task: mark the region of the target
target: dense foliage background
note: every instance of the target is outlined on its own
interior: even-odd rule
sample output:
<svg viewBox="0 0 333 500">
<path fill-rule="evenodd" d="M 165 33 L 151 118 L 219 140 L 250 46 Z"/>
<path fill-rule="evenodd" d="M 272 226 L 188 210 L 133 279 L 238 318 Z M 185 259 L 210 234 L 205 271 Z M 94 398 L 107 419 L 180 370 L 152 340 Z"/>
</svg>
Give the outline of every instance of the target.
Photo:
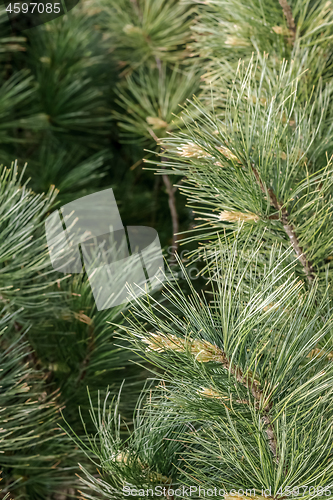
<svg viewBox="0 0 333 500">
<path fill-rule="evenodd" d="M 84 0 L 64 16 L 22 33 L 9 25 L 4 7 L 0 9 L 0 282 L 0 462 L 2 494 L 16 500 L 123 499 L 123 486 L 138 487 L 140 500 L 148 486 L 192 484 L 225 487 L 255 487 L 257 498 L 262 488 L 274 488 L 269 499 L 284 498 L 283 488 L 313 485 L 321 489 L 318 498 L 333 498 L 332 412 L 333 352 L 331 269 L 333 250 L 332 212 L 332 88 L 333 11 L 330 2 L 301 0 L 252 0 L 246 3 L 235 0 Z M 106 311 L 97 311 L 86 275 L 65 275 L 52 270 L 45 239 L 44 223 L 46 216 L 67 202 L 112 186 L 124 225 L 148 225 L 157 229 L 167 261 L 180 280 L 169 275 L 164 291 Z M 176 249 L 181 250 L 179 233 L 191 256 L 176 258 Z M 298 492 L 296 498 L 312 498 Z"/>
</svg>

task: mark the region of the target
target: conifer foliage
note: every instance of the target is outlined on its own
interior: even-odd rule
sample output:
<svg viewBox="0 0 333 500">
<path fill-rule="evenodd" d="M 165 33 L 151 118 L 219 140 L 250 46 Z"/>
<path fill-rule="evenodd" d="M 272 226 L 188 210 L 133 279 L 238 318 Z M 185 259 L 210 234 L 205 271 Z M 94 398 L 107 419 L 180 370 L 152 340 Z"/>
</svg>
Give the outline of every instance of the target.
<svg viewBox="0 0 333 500">
<path fill-rule="evenodd" d="M 0 61 L 0 162 L 13 167 L 2 170 L 0 182 L 0 360 L 0 457 L 3 495 L 9 492 L 15 500 L 55 500 L 76 497 L 92 500 L 162 496 L 169 499 L 212 496 L 223 499 L 333 498 L 333 363 L 333 326 L 331 281 L 333 168 L 332 63 L 333 15 L 330 1 L 278 0 L 240 2 L 236 0 L 91 0 L 82 2 L 67 15 L 24 34 L 11 33 L 1 10 Z M 65 202 L 111 185 L 120 196 L 120 211 L 133 223 L 137 213 L 126 214 L 127 207 L 156 207 L 159 196 L 166 202 L 161 217 L 172 221 L 172 264 L 177 260 L 184 282 L 168 269 L 161 294 L 133 298 L 131 305 L 97 312 L 86 275 L 59 275 L 50 266 L 43 225 L 46 216 Z M 204 289 L 187 272 L 185 264 L 200 263 Z M 193 247 L 186 262 L 176 255 L 180 242 Z M 180 210 L 187 224 L 180 240 Z M 119 169 L 116 173 L 107 167 L 111 158 Z M 139 201 L 131 199 L 127 193 L 139 192 Z M 150 378 L 141 391 L 149 366 Z M 148 170 L 142 171 L 142 156 Z"/>
<path fill-rule="evenodd" d="M 246 2 L 216 0 L 197 3 L 190 50 L 206 69 L 202 77 L 202 94 L 188 102 L 183 113 L 183 126 L 158 139 L 163 148 L 157 166 L 157 174 L 178 176 L 180 189 L 197 215 L 198 225 L 187 239 L 200 243 L 191 258 L 203 258 L 209 287 L 199 292 L 187 277 L 191 293 L 186 295 L 178 283 L 169 278 L 163 290 L 164 303 L 149 296 L 135 301 L 122 333 L 123 338 L 130 338 L 133 350 L 152 364 L 153 381 L 148 397 L 143 395 L 134 414 L 135 427 L 129 439 L 123 441 L 119 436 L 120 416 L 117 402 L 106 401 L 90 411 L 96 433 L 82 449 L 94 454 L 95 476 L 82 468 L 82 482 L 92 490 L 86 498 L 143 498 L 155 495 L 169 498 L 214 496 L 228 500 L 232 498 L 329 498 L 333 497 L 332 406 L 332 295 L 330 286 L 332 250 L 332 68 L 331 63 L 333 24 L 331 4 L 327 2 L 284 1 Z M 68 430 L 78 444 L 80 439 Z"/>
<path fill-rule="evenodd" d="M 75 428 L 80 421 L 78 411 L 80 405 L 83 416 L 87 408 L 86 386 L 96 398 L 98 389 L 116 394 L 124 378 L 127 398 L 123 409 L 129 418 L 143 383 L 145 371 L 128 365 L 131 353 L 116 346 L 109 322 L 122 322 L 124 309 L 120 307 L 107 311 L 97 311 L 87 277 L 83 275 L 70 276 L 55 272 L 52 268 L 46 243 L 44 222 L 47 215 L 65 203 L 108 185 L 102 183 L 104 177 L 108 176 L 107 163 L 113 156 L 113 142 L 109 139 L 110 129 L 111 100 L 108 95 L 110 74 L 116 81 L 117 75 L 100 32 L 94 29 L 95 18 L 82 15 L 79 9 L 70 15 L 22 34 L 13 33 L 6 22 L 6 12 L 1 5 L 0 72 L 0 161 L 1 165 L 0 188 L 0 288 L 1 314 L 0 420 L 1 424 L 0 467 L 2 474 L 2 495 L 9 493 L 13 499 L 54 499 L 77 495 L 77 462 L 87 463 L 83 455 L 59 428 L 62 412 Z M 134 161 L 129 153 L 127 160 L 130 166 Z"/>
</svg>

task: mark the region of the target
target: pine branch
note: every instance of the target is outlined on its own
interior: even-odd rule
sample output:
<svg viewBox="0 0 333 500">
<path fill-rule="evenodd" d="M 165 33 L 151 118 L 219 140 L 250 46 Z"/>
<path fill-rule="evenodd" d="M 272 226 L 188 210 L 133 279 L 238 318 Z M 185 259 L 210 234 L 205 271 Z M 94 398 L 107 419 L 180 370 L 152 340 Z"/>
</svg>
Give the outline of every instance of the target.
<svg viewBox="0 0 333 500">
<path fill-rule="evenodd" d="M 288 217 L 288 213 L 284 206 L 278 200 L 275 194 L 271 188 L 267 188 L 263 183 L 260 178 L 260 176 L 256 168 L 252 164 L 252 171 L 261 190 L 264 194 L 268 193 L 271 205 L 277 210 L 281 213 L 281 217 L 277 219 L 282 223 L 287 235 L 290 239 L 292 246 L 304 269 L 310 283 L 315 279 L 314 270 L 311 261 L 309 261 L 304 253 L 302 248 L 297 237 L 296 231 L 293 225 L 289 222 Z"/>
<path fill-rule="evenodd" d="M 115 485 L 132 484 L 138 489 L 149 480 L 152 488 L 158 473 L 173 478 L 173 484 L 188 484 L 195 477 L 197 482 L 207 488 L 214 484 L 229 488 L 246 488 L 252 485 L 258 493 L 263 484 L 272 486 L 272 494 L 266 498 L 286 497 L 275 492 L 284 485 L 290 471 L 298 471 L 291 484 L 297 485 L 316 459 L 317 484 L 324 487 L 332 477 L 332 472 L 326 468 L 332 457 L 331 434 L 333 365 L 314 353 L 315 345 L 321 345 L 326 356 L 328 352 L 326 339 L 332 330 L 333 320 L 329 298 L 316 305 L 316 286 L 306 292 L 303 281 L 288 272 L 297 267 L 295 262 L 290 262 L 291 248 L 284 252 L 273 248 L 265 258 L 265 269 L 259 267 L 262 236 L 254 246 L 252 240 L 248 242 L 250 248 L 245 249 L 243 240 L 233 244 L 225 237 L 218 262 L 220 271 L 212 301 L 208 304 L 204 295 L 197 293 L 187 277 L 192 294 L 187 297 L 174 282 L 167 278 L 166 293 L 167 305 L 162 304 L 149 295 L 134 300 L 130 317 L 122 329 L 133 341 L 132 345 L 151 365 L 163 393 L 159 401 L 145 398 L 146 413 L 137 412 L 141 419 L 139 433 L 137 426 L 126 447 L 116 440 L 118 434 L 112 430 L 111 420 L 118 423 L 118 417 L 111 408 L 108 415 L 95 417 L 100 443 L 94 438 L 90 442 L 103 470 L 103 482 L 86 474 L 90 487 L 108 492 L 110 499 L 119 498 L 114 491 Z M 162 416 L 187 425 L 181 432 L 168 434 L 167 423 L 161 421 Z M 163 454 L 161 448 L 173 445 L 185 446 L 178 457 Z M 169 458 L 180 474 L 173 477 Z M 322 310 L 327 308 L 327 317 L 320 318 Z M 157 453 L 164 458 L 158 463 Z M 150 416 L 155 418 L 153 426 Z"/>
<path fill-rule="evenodd" d="M 265 396 L 263 392 L 260 388 L 260 384 L 255 378 L 251 372 L 244 373 L 241 369 L 233 364 L 222 349 L 206 341 L 202 340 L 188 338 L 183 339 L 174 335 L 167 335 L 151 333 L 149 338 L 143 338 L 143 342 L 148 344 L 149 349 L 161 352 L 166 349 L 170 349 L 176 352 L 183 352 L 188 350 L 194 355 L 196 360 L 200 362 L 209 362 L 214 361 L 222 364 L 225 369 L 234 376 L 235 380 L 249 390 L 264 414 L 262 418 L 263 423 L 267 424 L 266 433 L 271 451 L 278 464 L 279 460 L 277 453 L 277 443 L 269 413 L 272 408 L 272 404 L 265 400 Z M 244 400 L 238 402 L 244 403 Z"/>
<path fill-rule="evenodd" d="M 102 0 L 103 15 L 100 21 L 101 25 L 106 28 L 110 36 L 110 41 L 113 48 L 113 55 L 124 69 L 122 75 L 128 75 L 137 69 L 155 62 L 157 58 L 161 61 L 173 64 L 185 59 L 189 52 L 187 46 L 191 36 L 190 28 L 193 23 L 194 9 L 175 0 L 156 0 L 152 2 L 148 0 L 114 0 L 108 1 Z"/>
</svg>

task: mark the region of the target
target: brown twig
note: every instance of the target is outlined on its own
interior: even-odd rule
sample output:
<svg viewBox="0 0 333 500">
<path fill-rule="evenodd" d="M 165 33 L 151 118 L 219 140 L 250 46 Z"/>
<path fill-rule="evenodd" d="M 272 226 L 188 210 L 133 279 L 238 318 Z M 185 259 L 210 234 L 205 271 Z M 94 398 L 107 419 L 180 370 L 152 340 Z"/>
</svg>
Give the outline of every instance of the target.
<svg viewBox="0 0 333 500">
<path fill-rule="evenodd" d="M 283 12 L 287 22 L 287 26 L 289 31 L 289 36 L 288 41 L 290 45 L 294 45 L 296 34 L 296 28 L 291 8 L 287 2 L 286 0 L 279 0 L 279 3 L 283 10 Z"/>
<path fill-rule="evenodd" d="M 172 222 L 172 230 L 173 234 L 172 243 L 172 251 L 171 258 L 170 262 L 175 262 L 175 253 L 177 252 L 179 241 L 177 233 L 179 232 L 179 220 L 177 211 L 176 206 L 176 202 L 175 193 L 177 189 L 174 185 L 173 187 L 168 175 L 164 174 L 162 176 L 163 180 L 168 196 L 168 201 Z M 163 162 L 163 157 L 162 160 Z"/>
<path fill-rule="evenodd" d="M 173 186 L 167 174 L 162 175 L 163 180 L 168 196 L 168 201 L 172 222 L 172 230 L 173 234 L 172 243 L 172 251 L 170 260 L 170 264 L 176 262 L 175 253 L 177 252 L 179 243 L 179 238 L 177 234 L 179 231 L 179 220 L 176 205 L 176 201 L 175 194 L 177 187 Z M 160 142 L 159 138 L 156 135 L 153 130 L 149 128 L 148 131 L 158 145 Z M 161 160 L 162 163 L 167 161 L 167 159 L 162 157 Z"/>
<path fill-rule="evenodd" d="M 279 220 L 283 225 L 283 227 L 291 242 L 291 244 L 298 258 L 301 263 L 308 278 L 309 282 L 313 281 L 315 277 L 312 263 L 307 258 L 301 246 L 296 233 L 294 226 L 289 222 L 288 217 L 288 213 L 283 204 L 279 202 L 275 194 L 271 188 L 266 188 L 261 180 L 258 172 L 252 164 L 252 171 L 262 192 L 269 195 L 270 203 L 274 208 L 280 212 L 281 216 L 271 216 L 268 218 Z"/>
</svg>

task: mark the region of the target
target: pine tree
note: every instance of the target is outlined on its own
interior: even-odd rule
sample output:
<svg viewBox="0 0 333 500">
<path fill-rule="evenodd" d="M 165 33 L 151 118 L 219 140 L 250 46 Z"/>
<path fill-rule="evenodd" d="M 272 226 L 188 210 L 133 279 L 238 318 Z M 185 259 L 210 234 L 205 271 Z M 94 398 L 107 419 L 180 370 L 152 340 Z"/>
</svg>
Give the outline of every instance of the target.
<svg viewBox="0 0 333 500">
<path fill-rule="evenodd" d="M 81 475 L 88 499 L 160 496 L 175 497 L 262 498 L 331 498 L 333 493 L 332 408 L 332 296 L 330 287 L 332 248 L 332 100 L 331 65 L 332 11 L 330 2 L 283 1 L 246 2 L 216 0 L 197 3 L 197 13 L 190 50 L 206 65 L 201 96 L 191 100 L 184 110 L 184 127 L 158 139 L 161 147 L 158 174 L 181 176 L 180 188 L 201 222 L 188 239 L 200 243 L 192 258 L 204 259 L 203 273 L 208 279 L 207 289 L 200 292 L 187 276 L 190 294 L 186 295 L 177 281 L 167 277 L 163 302 L 151 296 L 135 299 L 123 330 L 123 338 L 131 341 L 133 350 L 154 366 L 149 394 L 143 393 L 134 414 L 135 427 L 129 438 L 122 440 L 119 401 L 91 403 L 91 420 L 96 428 L 86 444 L 66 425 L 68 432 L 87 454 L 94 454 L 95 474 L 81 466 Z M 143 126 L 136 130 L 144 137 Z"/>
</svg>

